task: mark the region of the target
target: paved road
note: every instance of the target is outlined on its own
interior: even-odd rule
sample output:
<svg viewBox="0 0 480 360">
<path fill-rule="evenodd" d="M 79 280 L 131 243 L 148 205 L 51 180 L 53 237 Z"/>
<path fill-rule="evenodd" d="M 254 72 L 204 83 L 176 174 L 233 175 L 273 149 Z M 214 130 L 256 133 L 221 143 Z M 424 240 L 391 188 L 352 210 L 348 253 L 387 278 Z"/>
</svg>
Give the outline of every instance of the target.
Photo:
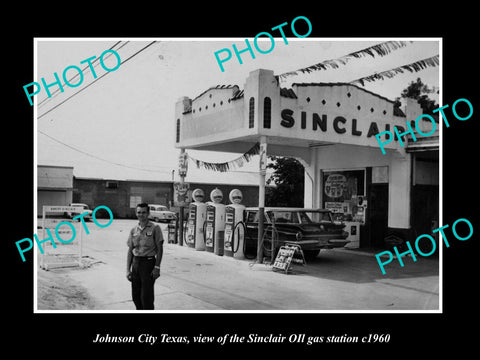
<svg viewBox="0 0 480 360">
<path fill-rule="evenodd" d="M 393 262 L 386 267 L 387 274 L 382 276 L 374 255 L 346 249 L 322 251 L 318 257 L 310 262 L 297 273 L 287 275 L 275 272 L 263 265 L 252 265 L 251 261 L 217 256 L 211 253 L 202 252 L 172 244 L 166 244 L 160 279 L 155 283 L 155 310 L 197 311 L 210 310 L 216 311 L 231 310 L 262 311 L 304 310 L 437 310 L 439 306 L 439 293 L 438 258 L 419 258 L 417 262 L 407 259 L 403 268 Z M 95 300 L 95 310 L 135 310 L 130 295 L 130 284 L 125 278 L 126 241 L 129 229 L 135 225 L 136 220 L 115 220 L 109 227 L 103 229 L 91 227 L 91 234 L 84 237 L 84 254 L 90 257 L 93 265 L 86 269 L 69 269 L 64 272 L 85 287 Z"/>
</svg>

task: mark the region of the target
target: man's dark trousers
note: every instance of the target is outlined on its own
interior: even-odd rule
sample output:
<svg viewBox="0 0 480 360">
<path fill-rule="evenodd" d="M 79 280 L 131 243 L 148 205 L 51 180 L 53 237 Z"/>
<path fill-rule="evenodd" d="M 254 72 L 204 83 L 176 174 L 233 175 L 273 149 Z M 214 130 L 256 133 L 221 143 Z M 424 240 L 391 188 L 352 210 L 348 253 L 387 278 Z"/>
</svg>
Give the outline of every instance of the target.
<svg viewBox="0 0 480 360">
<path fill-rule="evenodd" d="M 132 267 L 132 298 L 137 310 L 154 310 L 154 284 L 155 280 L 152 276 L 152 271 L 155 265 L 155 257 L 142 257 L 134 256 Z"/>
</svg>

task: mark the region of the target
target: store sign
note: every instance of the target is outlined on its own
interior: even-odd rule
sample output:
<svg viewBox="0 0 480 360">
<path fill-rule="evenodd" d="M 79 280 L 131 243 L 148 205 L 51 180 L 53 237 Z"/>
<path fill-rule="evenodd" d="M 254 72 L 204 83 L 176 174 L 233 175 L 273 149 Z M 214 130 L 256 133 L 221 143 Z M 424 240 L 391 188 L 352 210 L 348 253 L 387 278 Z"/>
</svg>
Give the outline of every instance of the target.
<svg viewBox="0 0 480 360">
<path fill-rule="evenodd" d="M 174 205 L 177 206 L 185 206 L 189 201 L 188 196 L 188 192 L 190 188 L 190 184 L 185 182 L 181 183 L 179 182 L 175 182 L 174 185 Z"/>
<path fill-rule="evenodd" d="M 341 174 L 333 174 L 328 176 L 324 186 L 325 192 L 326 195 L 332 198 L 337 198 L 342 196 L 346 187 L 346 184 L 347 180 L 345 176 Z"/>
<path fill-rule="evenodd" d="M 337 116 L 333 118 L 325 114 L 320 115 L 313 112 L 309 121 L 306 111 L 300 111 L 300 119 L 294 117 L 294 111 L 290 109 L 283 109 L 281 112 L 281 120 L 280 125 L 285 128 L 293 128 L 296 124 L 300 126 L 301 129 L 326 132 L 331 126 L 336 134 L 349 134 L 353 136 L 370 138 L 380 133 L 379 127 L 376 121 L 371 121 L 367 129 L 361 127 L 357 119 L 354 118 L 349 120 L 342 116 Z M 390 131 L 390 124 L 385 124 L 385 131 Z M 403 132 L 406 128 L 396 125 L 395 127 Z M 394 140 L 398 141 L 398 137 Z"/>
<path fill-rule="evenodd" d="M 188 157 L 187 153 L 181 153 L 179 156 L 179 176 L 184 177 L 186 176 L 188 168 Z"/>
</svg>

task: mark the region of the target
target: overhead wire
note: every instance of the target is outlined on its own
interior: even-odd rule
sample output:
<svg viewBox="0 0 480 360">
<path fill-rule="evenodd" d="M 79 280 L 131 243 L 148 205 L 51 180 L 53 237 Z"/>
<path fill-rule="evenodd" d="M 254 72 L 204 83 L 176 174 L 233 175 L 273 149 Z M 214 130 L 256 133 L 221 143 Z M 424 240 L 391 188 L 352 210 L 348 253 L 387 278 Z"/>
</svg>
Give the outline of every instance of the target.
<svg viewBox="0 0 480 360">
<path fill-rule="evenodd" d="M 70 149 L 85 155 L 104 162 L 118 166 L 132 169 L 150 172 L 163 173 L 170 173 L 172 169 L 169 167 L 158 167 L 163 168 L 168 170 L 159 170 L 137 167 L 117 162 L 110 160 L 106 159 L 73 146 L 66 143 L 40 130 L 38 130 L 39 133 L 45 136 L 53 141 Z M 250 171 L 245 171 L 235 170 L 235 172 L 240 173 L 247 173 L 252 174 L 258 172 Z"/>
<path fill-rule="evenodd" d="M 44 116 L 57 108 L 62 105 L 70 99 L 77 95 L 88 88 L 92 85 L 106 76 L 112 72 L 107 71 L 107 72 L 100 76 L 90 83 L 85 86 L 75 93 L 68 97 L 64 100 L 58 104 L 54 106 L 42 114 L 37 117 L 37 119 L 44 117 Z M 131 59 L 158 41 L 153 41 L 132 55 L 120 64 L 124 64 Z"/>
<path fill-rule="evenodd" d="M 46 102 L 53 99 L 60 91 L 60 87 L 53 91 L 51 94 L 52 95 L 45 98 L 37 104 L 39 108 L 40 107 Z M 99 63 L 98 62 L 100 58 L 96 57 L 91 63 L 92 64 L 97 63 L 92 67 L 94 68 L 98 67 Z M 80 75 L 80 73 L 77 73 L 69 79 L 68 80 L 69 83 Z M 85 70 L 90 69 L 90 65 L 88 65 L 81 69 L 82 75 Z M 107 50 L 111 50 L 120 43 L 122 41 L 118 41 L 112 46 Z M 117 49 L 115 50 L 118 50 L 125 46 L 129 41 L 127 41 L 121 46 Z M 104 58 L 107 58 L 109 57 L 113 54 L 111 53 Z M 64 82 L 62 86 L 63 88 L 66 84 Z"/>
<path fill-rule="evenodd" d="M 137 167 L 115 162 L 98 156 L 87 152 L 66 143 L 40 130 L 38 130 L 38 132 L 52 140 L 68 148 L 85 155 L 107 163 L 119 166 L 133 169 L 138 170 L 153 172 L 161 172 L 163 173 L 167 171 L 149 169 Z M 171 170 L 172 169 L 165 167 L 165 169 L 169 169 L 170 172 Z"/>
</svg>

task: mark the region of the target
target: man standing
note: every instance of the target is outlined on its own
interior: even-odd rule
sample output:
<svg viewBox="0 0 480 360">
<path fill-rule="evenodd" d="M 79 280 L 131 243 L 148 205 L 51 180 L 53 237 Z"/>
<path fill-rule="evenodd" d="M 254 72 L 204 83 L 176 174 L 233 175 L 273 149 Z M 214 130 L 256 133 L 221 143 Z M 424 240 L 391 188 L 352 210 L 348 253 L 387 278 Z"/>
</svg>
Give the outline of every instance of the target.
<svg viewBox="0 0 480 360">
<path fill-rule="evenodd" d="M 163 237 L 161 228 L 148 220 L 149 210 L 148 204 L 142 203 L 137 205 L 136 210 L 136 215 L 139 221 L 135 227 L 131 229 L 127 242 L 128 249 L 127 256 L 127 264 L 126 275 L 132 286 L 132 298 L 137 310 L 154 310 L 154 282 L 160 275 L 160 268 L 163 252 Z"/>
</svg>

